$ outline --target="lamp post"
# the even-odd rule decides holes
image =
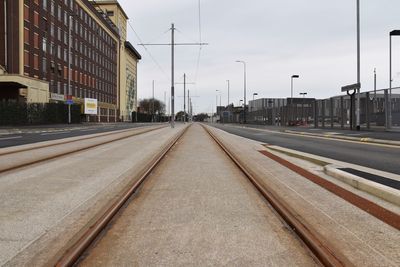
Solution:
[[[293,107],[292,109],[293,101],[293,79],[297,79],[301,77],[298,75],[292,75],[291,78],[291,96],[289,109],[290,111],[290,116],[288,122],[290,125],[290,122],[293,116]]]
[[[307,121],[303,119],[306,118],[304,116],[304,99],[307,94],[307,92],[302,92],[304,93],[299,93],[302,97],[303,95],[302,104],[302,120],[305,121]]]
[[[230,102],[230,80],[227,80],[227,84],[228,94],[227,100],[228,99],[227,105],[229,106]]]
[[[387,128],[391,128],[392,122],[391,102],[392,100],[392,85],[393,81],[392,74],[392,36],[400,36],[400,30],[394,30],[390,32],[389,37],[390,37],[389,44],[389,85],[389,104],[387,105],[388,109],[388,112],[389,116],[387,124]]]
[[[361,72],[360,67],[361,69],[360,50],[360,0],[357,0],[357,49],[357,84],[359,84],[360,85],[358,89],[357,90],[357,94],[356,113],[356,127],[359,132],[360,128],[360,104],[361,78]]]
[[[254,97],[258,95],[258,93],[253,93],[253,100],[251,108],[251,112],[253,112],[254,108],[252,107],[255,106],[254,99],[255,101]],[[253,121],[255,121],[255,117],[254,114],[251,114],[253,119]]]
[[[244,104],[243,121],[245,125],[246,122],[246,82],[247,84],[246,80],[247,76],[246,69],[246,63],[247,62],[238,60],[236,62],[238,63],[242,63],[244,67]]]
[[[218,93],[216,95],[216,116],[218,113]],[[216,92],[218,92],[221,90],[216,90]],[[217,118],[216,121],[217,123]]]

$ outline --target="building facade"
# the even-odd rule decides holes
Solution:
[[[117,28],[120,36],[119,55],[120,53],[119,72],[120,87],[119,90],[119,119],[122,121],[132,121],[132,112],[137,112],[137,65],[141,57],[141,56],[134,47],[127,39],[127,33],[128,17],[119,3],[115,0],[97,0],[92,2],[96,8],[110,19]]]
[[[127,101],[133,110],[136,106],[136,102],[126,100],[127,93],[131,99],[137,97],[136,64],[140,57],[136,51],[127,64],[127,58],[125,50],[126,34],[126,14],[125,23],[118,21],[114,23],[107,14],[100,12],[92,2],[87,0],[4,0],[0,5],[0,101],[9,101],[41,103],[70,99],[75,103],[83,103],[85,98],[97,99],[98,105],[98,115],[90,117],[90,121],[109,121],[110,116],[116,120],[121,109],[126,114]],[[131,82],[127,82],[127,70],[129,70]],[[127,90],[127,84],[134,92]],[[123,69],[120,62],[124,62]]]

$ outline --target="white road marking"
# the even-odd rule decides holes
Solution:
[[[60,132],[54,132],[44,133],[40,134],[43,136],[48,135],[54,135],[59,134],[70,133],[70,131],[64,131]]]
[[[18,139],[23,137],[21,136],[16,136],[12,137],[0,138],[0,140],[5,140]]]

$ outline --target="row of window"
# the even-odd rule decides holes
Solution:
[[[60,82],[55,83],[52,79],[50,83],[51,92],[64,95],[68,95],[70,93],[76,97],[81,98],[94,98],[99,100],[100,102],[116,104],[116,97],[107,94],[84,88],[83,88],[76,86],[71,86],[72,92],[68,92],[68,84]]]

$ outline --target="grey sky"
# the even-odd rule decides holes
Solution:
[[[322,98],[339,94],[341,85],[356,83],[356,0],[281,0],[277,1],[265,0],[240,1],[236,0],[201,0],[202,14],[202,41],[211,44],[201,50],[200,67],[196,78],[198,47],[178,47],[176,54],[176,82],[182,81],[183,72],[187,73],[189,81],[196,81],[196,85],[187,86],[194,95],[195,112],[210,112],[215,102],[216,89],[222,89],[222,103],[227,104],[226,79],[231,80],[231,101],[237,105],[239,100],[243,98],[243,67],[234,61],[238,59],[247,61],[248,71],[248,101],[254,91],[261,97],[288,97],[290,93],[290,75],[299,74],[301,78],[295,81],[295,96],[300,92],[308,92],[310,97]],[[177,42],[188,42],[199,41],[198,12],[198,0],[148,0],[144,1],[118,0],[126,11],[134,28],[144,42],[170,42],[170,33],[166,32],[173,21],[179,31],[176,36]],[[362,48],[362,77],[363,91],[373,90],[373,68],[377,67],[379,88],[388,88],[388,32],[394,29],[400,29],[400,0],[361,0]],[[148,47],[151,54],[161,66],[162,72],[142,47],[137,46],[139,41],[130,29],[128,37],[143,56],[138,73],[139,98],[151,97],[151,81],[156,79],[156,97],[163,100],[165,90],[169,98],[170,84],[170,47]],[[400,37],[394,39],[393,49],[394,67],[394,86],[400,86]],[[176,111],[183,109],[182,98],[177,97]],[[176,95],[183,96],[183,86],[176,85]]]

